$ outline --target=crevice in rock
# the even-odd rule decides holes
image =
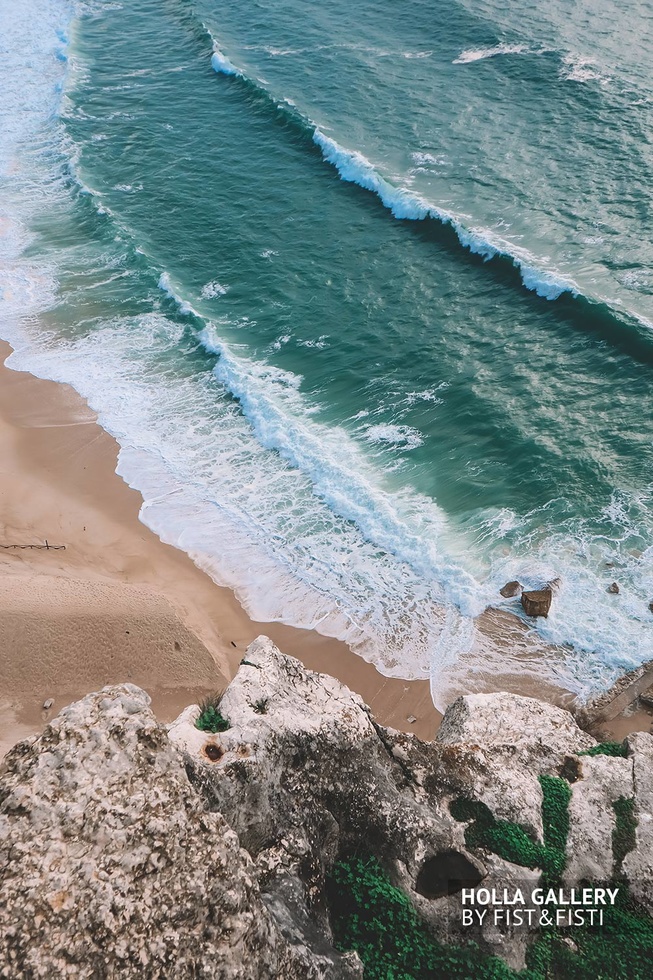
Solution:
[[[444,850],[430,857],[422,865],[416,879],[415,890],[420,894],[429,899],[434,899],[454,894],[467,887],[475,887],[483,880],[484,876],[474,864],[460,852],[453,850]]]

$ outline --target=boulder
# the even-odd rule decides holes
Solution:
[[[500,590],[501,596],[505,598],[512,598],[522,593],[523,587],[516,579],[507,583]]]
[[[87,697],[63,710],[40,735],[17,745],[5,758],[0,774],[0,976],[7,978],[89,978],[216,978],[232,980],[321,977],[329,975],[286,940],[260,894],[256,868],[221,814],[207,812],[188,780],[181,757],[149,709],[149,696],[129,683]]]
[[[216,736],[198,732],[194,724],[198,709],[188,709],[169,727],[171,741],[186,755],[189,777],[211,810],[222,812],[264,876],[266,900],[283,906],[282,895],[293,894],[294,909],[327,940],[330,934],[324,899],[325,878],[337,857],[362,847],[381,859],[443,935],[447,934],[447,908],[424,897],[424,868],[445,852],[449,855],[447,867],[467,867],[478,882],[487,874],[483,864],[465,849],[463,828],[440,804],[443,784],[434,778],[441,751],[411,735],[386,729],[376,723],[361,698],[332,677],[307,670],[299,661],[281,654],[270,640],[262,636],[249,647],[246,657],[220,703],[220,711],[232,727]],[[220,754],[214,763],[206,756],[206,742],[219,745]]]
[[[534,617],[547,617],[551,606],[552,598],[552,590],[549,585],[544,588],[539,590],[523,591],[521,595],[521,603],[527,615]]]
[[[461,697],[448,708],[436,737],[437,744],[456,750],[468,789],[468,794],[489,806],[496,817],[519,823],[541,842],[542,835],[540,774],[559,775],[570,753],[576,753],[595,746],[595,740],[579,728],[570,712],[534,699],[507,693],[469,695]]]
[[[620,590],[619,586],[617,582],[612,582],[607,588],[607,592],[611,594],[619,594]]]
[[[564,876],[565,882],[571,887],[581,880],[594,881],[610,881],[621,869],[616,868],[612,847],[606,846],[612,839],[616,824],[616,817],[613,804],[621,798],[630,799],[634,792],[632,759],[598,755],[581,757],[578,775],[572,786],[572,795],[569,807],[570,828],[567,843],[567,865]]]

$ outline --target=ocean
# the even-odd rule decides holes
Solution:
[[[620,672],[653,657],[653,435],[649,394],[653,377],[653,244],[649,235],[652,206],[653,7],[643,2],[622,10],[602,0],[554,0],[536,8],[519,0],[450,3],[325,0],[318,6],[291,0],[132,0],[128,1],[0,0],[3,48],[1,101],[0,335],[16,348],[9,365],[75,386],[121,445],[117,472],[143,496],[142,521],[238,595],[251,617],[306,627],[343,639],[387,676],[430,678],[435,701],[484,667],[475,618],[488,606],[522,615],[518,599],[501,599],[500,586],[516,577],[528,588],[561,578],[550,616],[529,623],[534,638],[557,646],[556,656],[537,660],[538,676],[583,696],[609,685]]]

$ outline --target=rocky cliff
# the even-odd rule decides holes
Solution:
[[[427,743],[378,725],[361,699],[331,677],[313,673],[260,637],[251,647],[219,704],[223,732],[198,730],[199,707],[191,706],[168,728],[156,723],[146,693],[130,685],[108,688],[64,709],[39,736],[15,746],[0,768],[0,977],[97,978],[331,978],[383,977],[432,977],[439,950],[476,944],[473,953],[461,952],[450,976],[513,976],[528,963],[531,979],[539,976],[528,956],[538,938],[533,930],[482,925],[462,927],[461,888],[618,881],[640,920],[653,910],[653,736],[638,733],[621,746],[601,747],[566,712],[534,700],[505,694],[464,697],[450,707],[435,741]],[[411,966],[393,969],[393,929],[401,934]],[[583,941],[561,935],[562,955],[583,961]],[[367,922],[375,905],[388,911]],[[420,936],[416,954],[407,937]]]

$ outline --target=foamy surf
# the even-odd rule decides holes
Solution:
[[[579,83],[585,83],[596,81],[603,85],[609,83],[609,78],[603,68],[592,58],[585,57],[577,53],[568,53],[563,58],[559,74],[561,79]]]
[[[212,66],[216,72],[225,74],[238,76],[242,77],[243,73],[237,68],[231,62],[220,50],[215,43],[211,61]]]
[[[468,49],[463,51],[453,60],[452,64],[468,64],[487,59],[505,55],[514,55],[534,52],[527,45],[521,44],[504,44],[486,48],[472,49]]]

